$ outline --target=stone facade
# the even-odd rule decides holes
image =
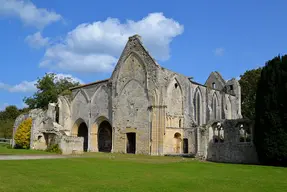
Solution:
[[[72,88],[72,98],[60,97],[54,111],[59,116],[55,121],[64,129],[67,136],[78,137],[83,137],[83,150],[94,152],[102,151],[109,152],[130,153],[156,155],[183,154],[183,153],[196,155],[200,154],[201,137],[200,132],[200,127],[213,120],[228,119],[241,119],[241,92],[239,83],[235,78],[226,82],[218,72],[212,72],[204,85],[195,82],[185,76],[161,67],[151,56],[142,44],[140,35],[130,37],[110,78],[108,79]]]
[[[48,107],[48,110],[35,109],[26,114],[21,115],[17,117],[14,124],[13,133],[13,141],[12,145],[15,146],[16,144],[14,140],[14,136],[16,132],[18,127],[22,121],[28,118],[32,118],[32,123],[30,141],[30,148],[37,150],[46,150],[48,146],[51,146],[57,143],[64,154],[79,154],[83,153],[83,144],[84,137],[77,137],[69,136],[65,133],[69,133],[70,131],[65,129],[65,128],[56,122],[56,112],[57,112],[55,104],[51,103]]]
[[[222,162],[235,163],[251,163],[255,164],[258,163],[256,149],[253,143],[253,133],[254,127],[252,121],[244,119],[238,119],[236,120],[215,120],[199,128],[200,132],[199,136],[200,140],[198,155],[210,161]]]

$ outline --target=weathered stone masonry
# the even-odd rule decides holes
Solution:
[[[226,82],[218,72],[212,72],[204,85],[195,82],[185,76],[161,67],[150,55],[143,45],[139,35],[130,37],[112,74],[111,78],[104,80],[72,88],[72,100],[65,97],[59,97],[57,105],[59,109],[59,116],[57,124],[61,126],[67,136],[83,137],[83,150],[95,152],[99,151],[156,155],[175,154],[180,154],[184,153],[197,155],[201,155],[207,158],[208,144],[202,141],[207,139],[202,135],[202,126],[214,120],[229,119],[241,119],[241,90],[237,80],[233,79]]]

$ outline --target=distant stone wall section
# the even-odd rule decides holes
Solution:
[[[84,138],[82,137],[64,136],[62,136],[62,138],[60,140],[59,146],[62,151],[63,156],[64,155],[73,154],[82,154],[83,152],[83,144]]]
[[[214,121],[204,126],[200,127],[200,133],[201,143],[199,151],[199,155],[203,156],[206,160],[218,162],[237,163],[243,163],[254,164],[258,163],[257,154],[256,149],[253,142],[253,131],[254,127],[252,121],[243,119],[238,119],[236,120],[228,120]]]

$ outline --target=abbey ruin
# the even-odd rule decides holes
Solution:
[[[110,78],[108,79],[72,88],[72,98],[60,96],[57,104],[50,104],[48,111],[34,110],[26,116],[31,116],[33,120],[31,139],[31,149],[45,149],[49,142],[49,135],[56,135],[60,138],[58,142],[65,153],[81,153],[82,151],[128,153],[155,155],[173,155],[188,154],[200,157],[208,160],[226,162],[256,162],[256,152],[252,142],[252,134],[253,126],[251,121],[241,119],[241,92],[239,83],[235,78],[226,82],[218,72],[212,72],[203,86],[187,77],[164,68],[157,63],[143,46],[140,35],[130,37]],[[21,116],[16,120],[14,130],[25,116]]]

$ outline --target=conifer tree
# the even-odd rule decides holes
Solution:
[[[262,70],[261,77],[258,83],[258,87],[256,97],[256,107],[255,111],[256,115],[255,122],[254,141],[257,150],[259,161],[264,164],[283,166],[287,166],[287,55],[281,57],[279,56],[274,58],[266,63]]]

